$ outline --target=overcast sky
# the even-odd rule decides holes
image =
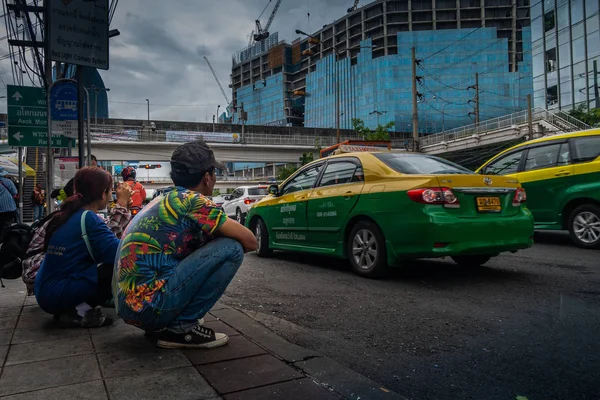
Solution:
[[[232,53],[248,45],[248,36],[254,27],[254,21],[270,0],[122,0],[119,4],[110,28],[120,29],[121,36],[111,39],[110,56],[110,70],[100,72],[107,87],[111,89],[109,96],[110,117],[137,118],[146,119],[146,98],[150,98],[152,119],[160,120],[204,121],[211,120],[217,106],[225,107],[225,101],[203,58],[207,56],[213,65],[230,98],[229,80]],[[314,31],[342,16],[352,4],[353,0],[284,0],[269,32],[279,32],[279,39],[290,43],[296,38],[295,29]],[[9,59],[0,60],[0,75],[8,85],[13,83]],[[264,26],[276,1],[272,0],[261,20]],[[8,54],[7,40],[0,41],[0,55]],[[0,112],[6,112],[6,99],[0,99]],[[5,36],[4,22],[0,20],[2,36]],[[0,95],[6,95],[5,87]],[[310,27],[307,14],[310,13]]]

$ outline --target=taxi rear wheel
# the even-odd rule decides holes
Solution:
[[[372,222],[366,220],[357,222],[350,232],[347,242],[347,255],[353,271],[359,275],[370,278],[375,278],[381,276],[386,271],[387,265],[387,260],[384,236],[378,226]]]
[[[594,249],[600,248],[600,207],[593,204],[584,204],[574,209],[570,214],[568,227],[572,241],[578,246],[583,248]]]
[[[257,240],[257,248],[256,252],[259,257],[266,257],[271,254],[271,250],[269,247],[269,242],[268,231],[266,226],[264,222],[261,218],[258,218],[254,225],[254,233]]]
[[[479,267],[488,262],[492,257],[487,255],[469,255],[467,256],[457,256],[451,257],[456,264],[467,267]]]

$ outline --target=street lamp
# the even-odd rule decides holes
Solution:
[[[99,91],[109,92],[111,88],[101,88],[97,87],[94,85],[92,85],[91,89],[95,91],[95,117],[94,124],[97,130],[97,128],[98,122],[97,124],[98,114],[98,95]]]
[[[369,113],[369,115],[377,114],[377,125],[379,125],[379,116],[380,116],[387,113],[387,111],[382,111],[374,110],[374,111]]]
[[[216,118],[217,116],[217,123],[219,123],[219,117],[220,113],[219,115],[219,110],[221,106],[219,104],[217,107]]]
[[[334,45],[330,46],[336,54],[335,76],[336,88],[336,140],[339,144],[341,140],[340,129],[340,95],[339,72],[339,67],[337,64],[341,51],[346,51],[350,48],[345,48],[339,49]],[[296,34],[307,36],[309,39],[309,43],[316,44],[320,44],[321,42],[319,39],[301,30],[295,29]],[[377,47],[373,45],[371,46],[359,46],[358,48],[373,48]]]
[[[148,126],[150,126],[150,104],[149,99],[146,99],[147,105],[147,118]]]

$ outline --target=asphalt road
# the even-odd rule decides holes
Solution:
[[[513,400],[518,396],[527,396],[529,400],[596,400],[600,398],[600,251],[577,249],[563,233],[538,233],[533,248],[518,253],[499,256],[482,268],[470,269],[458,267],[449,260],[416,262],[408,269],[394,272],[386,280],[368,280],[354,275],[344,262],[332,259],[287,253],[277,253],[268,260],[249,254],[222,300],[232,306],[256,312],[256,318],[290,341],[328,356],[411,399],[460,399]]]

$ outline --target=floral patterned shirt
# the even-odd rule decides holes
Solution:
[[[135,217],[124,232],[117,255],[116,272],[114,276],[114,291],[120,307],[126,306],[135,313],[139,313],[149,307],[155,308],[162,303],[162,289],[174,272],[180,261],[212,239],[214,234],[225,222],[227,217],[221,208],[201,194],[181,187],[176,187],[168,193],[155,199],[143,209],[141,213]]]

